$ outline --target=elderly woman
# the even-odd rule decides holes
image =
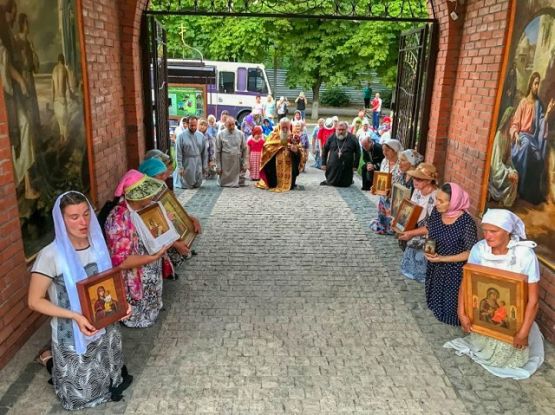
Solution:
[[[416,168],[423,160],[423,156],[416,151],[411,149],[407,149],[399,153],[399,167],[403,175],[402,179],[399,183],[412,190],[411,191],[411,194],[414,190],[413,177],[407,173],[408,171]]]
[[[167,250],[168,255],[163,257],[163,279],[178,279],[178,274],[176,274],[176,269],[188,258],[197,253],[189,249],[186,244],[183,244],[179,250],[173,247]],[[139,165],[139,171],[148,176],[160,180],[164,180],[169,177],[168,171],[170,171],[160,159],[154,158],[146,159]],[[201,226],[199,221],[195,216],[190,215],[194,225],[196,234],[201,232]]]
[[[392,177],[392,184],[397,183],[404,183],[404,174],[400,169],[399,152],[403,149],[401,144],[398,140],[392,139],[384,143],[382,148],[384,156],[380,166],[380,171],[391,173]],[[380,196],[378,204],[378,217],[371,222],[370,227],[373,232],[382,235],[393,235],[394,233],[391,227],[390,208],[391,210],[391,200],[389,196]],[[375,194],[372,185],[371,190],[372,194]]]
[[[170,166],[171,164],[171,158],[169,155],[158,149],[150,149],[152,150],[148,150],[145,154],[144,160],[146,160],[152,158],[156,158],[161,160],[166,166]]]
[[[426,299],[428,307],[439,321],[455,326],[460,325],[457,312],[458,296],[463,274],[462,267],[467,260],[471,249],[477,241],[477,231],[475,222],[466,211],[470,205],[468,194],[458,185],[454,183],[445,183],[436,194],[436,205],[427,221],[428,237],[436,242],[436,254],[424,254],[428,262],[425,285]]]
[[[149,254],[147,248],[148,240],[146,236],[150,233],[136,212],[152,203],[152,201],[165,187],[163,182],[149,177],[135,170],[130,170],[123,176],[115,192],[115,197],[121,197],[120,201],[109,214],[104,227],[113,265],[123,268],[127,294],[127,298],[132,310],[131,317],[122,324],[131,327],[143,328],[153,325],[157,318],[162,307],[162,258],[171,245],[182,253],[186,253],[182,241],[176,241],[164,247],[154,254]]]
[[[170,188],[173,188],[173,182],[172,175],[174,170],[175,162],[170,155],[167,154],[158,149],[152,149],[147,151],[144,158],[144,161],[148,160],[153,158],[161,160],[163,162],[167,169],[165,173],[159,177],[159,179],[165,181],[167,185],[170,185]],[[150,178],[155,176],[149,174]],[[175,148],[172,145],[172,150],[171,151]],[[175,154],[173,154],[173,155],[175,159]]]
[[[253,114],[248,114],[244,119],[241,125],[241,130],[245,136],[245,138],[250,136],[252,133],[253,129],[256,125],[255,119]]]
[[[159,180],[164,181],[171,175],[170,171],[165,163],[160,159],[156,157],[146,158],[139,166],[138,170],[142,173],[148,176]]]
[[[109,252],[93,209],[86,197],[79,192],[71,191],[58,196],[53,209],[55,240],[40,251],[33,265],[28,297],[29,307],[33,310],[51,317],[51,335],[53,363],[52,379],[55,392],[66,410],[76,410],[99,405],[108,401],[121,399],[121,393],[132,382],[132,376],[128,375],[123,362],[121,333],[116,323],[98,331],[82,313],[76,286],[77,282],[89,276],[112,268]]]
[[[401,264],[401,273],[406,277],[420,282],[424,282],[426,276],[427,264],[423,250],[426,238],[424,237],[428,234],[427,223],[428,219],[432,212],[436,203],[437,184],[436,183],[438,175],[434,164],[422,163],[415,169],[406,172],[412,178],[414,185],[414,192],[410,200],[422,208],[417,224],[415,229],[403,232],[398,235],[399,241],[406,241],[406,247]]]
[[[512,212],[502,209],[489,209],[483,217],[482,224],[484,239],[475,244],[471,250],[468,262],[494,268],[525,274],[528,279],[528,300],[525,307],[523,324],[517,333],[512,344],[507,343],[475,333],[463,338],[456,339],[446,343],[444,347],[456,349],[457,354],[466,354],[494,375],[505,378],[522,379],[529,378],[544,362],[544,348],[541,334],[535,320],[538,309],[538,298],[540,274],[538,260],[533,250],[537,245],[531,241],[526,241],[525,226],[521,219]],[[464,309],[463,289],[460,289],[458,300],[458,314],[463,330],[467,333],[471,332],[470,320]]]

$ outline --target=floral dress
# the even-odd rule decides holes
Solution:
[[[389,215],[391,210],[391,197],[380,196],[377,208],[378,208],[378,217],[371,222],[370,227],[374,233],[385,235],[393,235],[394,233],[391,227],[391,223],[392,219]],[[388,160],[384,158],[381,163],[380,168],[380,172],[388,172],[392,174],[392,184],[399,183],[405,186],[408,184],[405,180],[405,176],[401,171],[399,165],[399,161],[396,162],[393,167],[390,167]]]
[[[131,327],[144,328],[153,325],[156,320],[163,305],[162,300],[162,258],[138,268],[123,270],[128,301],[132,310],[131,318],[123,321],[124,326]],[[110,252],[113,265],[119,267],[130,255],[148,255],[145,246],[139,238],[131,218],[130,212],[124,199],[111,211],[106,221],[105,228],[107,243]]]
[[[401,273],[406,277],[420,282],[424,282],[426,276],[427,264],[423,249],[425,241],[425,237],[419,236],[408,241],[401,263]],[[415,190],[410,200],[423,208],[416,227],[421,228],[426,226],[429,217],[435,206],[437,190],[433,190],[430,194],[424,196],[419,190]]]

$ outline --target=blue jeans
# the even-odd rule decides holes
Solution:
[[[315,163],[311,166],[320,169],[321,167],[321,161],[320,150],[317,150],[314,155]]]
[[[373,126],[376,131],[379,127],[380,112],[374,111],[372,115],[373,119]]]

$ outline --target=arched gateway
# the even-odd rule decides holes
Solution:
[[[234,2],[233,1],[171,1],[163,2],[155,8],[144,12],[141,29],[145,115],[146,147],[167,150],[169,143],[168,108],[168,83],[172,83],[172,73],[168,76],[166,34],[165,28],[156,18],[162,16],[256,17],[271,18],[397,22],[414,23],[414,28],[401,34],[399,49],[398,72],[393,107],[394,114],[393,135],[399,137],[407,148],[416,148],[424,155],[426,148],[426,134],[428,127],[428,119],[425,115],[429,110],[437,44],[437,23],[433,1],[398,0],[374,1],[351,1],[309,0],[294,2],[281,2],[270,0]]]

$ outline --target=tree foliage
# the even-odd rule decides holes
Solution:
[[[168,16],[161,19],[168,32],[168,52],[170,57],[181,58],[196,58],[200,56],[189,47],[200,49],[205,59],[234,61],[261,62],[271,66],[278,61],[288,71],[287,82],[289,86],[310,89],[318,96],[317,91],[323,82],[330,86],[347,85],[359,85],[368,79],[370,73],[377,73],[383,83],[390,86],[395,83],[399,38],[401,31],[414,27],[410,23],[311,19],[288,19],[179,16]],[[411,7],[416,11],[425,11],[426,0],[396,0],[388,4],[393,13],[402,7]],[[159,9],[164,0],[151,0],[151,9]],[[332,15],[334,2],[329,2],[327,12]],[[284,3],[296,4],[295,0],[284,0]]]

